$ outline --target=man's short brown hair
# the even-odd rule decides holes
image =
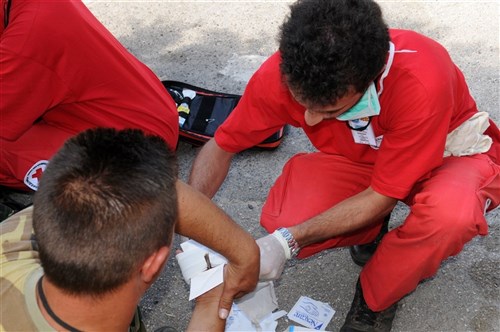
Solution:
[[[44,173],[34,199],[33,225],[39,248],[41,263],[47,278],[57,286],[71,294],[84,294],[98,296],[115,289],[130,279],[132,274],[148,256],[161,247],[170,245],[177,216],[177,196],[176,192],[177,168],[175,157],[161,138],[146,135],[140,130],[118,130],[99,128],[85,131],[67,141],[50,162]]]

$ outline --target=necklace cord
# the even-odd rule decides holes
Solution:
[[[50,317],[61,326],[69,331],[74,332],[83,332],[79,330],[70,325],[65,322],[55,314],[49,305],[47,299],[43,290],[42,283],[43,275],[39,280],[37,284],[37,292],[44,308]]]

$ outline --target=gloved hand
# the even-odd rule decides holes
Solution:
[[[259,280],[265,281],[266,280],[275,280],[279,278],[283,271],[286,261],[292,257],[286,241],[279,231],[275,231],[274,233],[255,240],[260,250],[260,271]]]

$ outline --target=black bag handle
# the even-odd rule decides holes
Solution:
[[[179,81],[171,80],[163,80],[165,81],[161,81],[165,88],[174,88],[176,87],[181,89],[184,88],[189,89],[194,91],[198,94],[199,93],[206,95],[210,95],[224,97],[235,98],[239,98],[242,96],[238,94],[224,93],[211,90],[210,90]]]

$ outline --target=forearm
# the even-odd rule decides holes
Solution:
[[[233,154],[225,151],[220,148],[215,141],[215,139],[211,139],[202,148],[194,161],[189,178],[188,183],[196,189],[206,195],[207,197],[212,198],[218,190],[226,177],[230,166]]]
[[[238,266],[247,266],[253,264],[258,267],[259,259],[259,250],[252,236],[244,230],[216,205],[208,198],[190,186],[178,180],[177,185],[179,208],[179,220],[176,227],[176,232],[193,239],[220,253],[224,256],[232,263]]]
[[[377,193],[370,188],[364,191],[343,201],[326,211],[316,216],[301,224],[288,228],[298,243],[302,247],[315,243],[324,241],[333,237],[349,233],[368,226],[381,219],[392,211],[398,200]]]

